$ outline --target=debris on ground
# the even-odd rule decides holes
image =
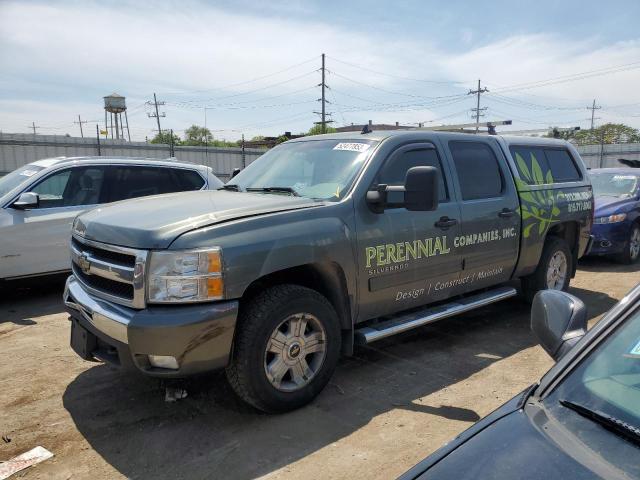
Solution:
[[[43,447],[39,446],[29,451],[15,457],[5,462],[0,462],[0,480],[4,480],[8,478],[12,475],[31,466],[35,465],[54,456],[55,455]]]
[[[171,403],[176,401],[187,397],[187,392],[185,389],[174,387],[165,387],[165,402]]]

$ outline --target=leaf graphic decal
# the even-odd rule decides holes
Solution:
[[[526,163],[522,156],[520,154],[516,153],[516,160],[519,172],[522,177],[529,181],[532,181],[532,177],[530,173]]]
[[[531,155],[531,160],[533,179],[535,183],[535,184],[540,185],[544,184],[544,178],[541,167],[532,152]]]

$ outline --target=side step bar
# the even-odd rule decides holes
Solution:
[[[489,291],[466,297],[444,304],[403,315],[381,322],[372,326],[366,326],[355,331],[355,342],[361,345],[370,343],[412,329],[455,315],[459,314],[515,296],[517,292],[515,288],[509,287],[500,287]]]

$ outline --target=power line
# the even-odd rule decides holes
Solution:
[[[485,111],[488,107],[480,108],[480,99],[482,93],[487,93],[488,89],[485,87],[481,88],[481,81],[482,80],[478,79],[478,83],[477,90],[469,90],[468,95],[477,95],[477,107],[471,110],[475,111],[475,115],[471,117],[476,119],[476,135],[479,131],[480,117],[485,115],[480,112]]]

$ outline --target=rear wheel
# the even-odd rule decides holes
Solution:
[[[317,396],[329,380],[334,371],[339,357],[341,337],[337,314],[326,298],[314,290],[295,285],[281,285],[266,290],[253,299],[244,310],[239,321],[232,360],[227,370],[227,378],[237,394],[246,402],[265,412],[283,412],[301,407]]]
[[[563,239],[555,237],[549,237],[545,243],[539,263],[534,273],[522,279],[522,286],[525,297],[528,301],[532,301],[536,293],[541,290],[549,289],[566,291],[568,289],[573,265],[573,257],[567,243]]]
[[[640,224],[634,224],[631,229],[629,236],[629,238],[625,244],[623,252],[615,256],[615,259],[621,263],[626,264],[632,264],[637,262],[640,258]]]

